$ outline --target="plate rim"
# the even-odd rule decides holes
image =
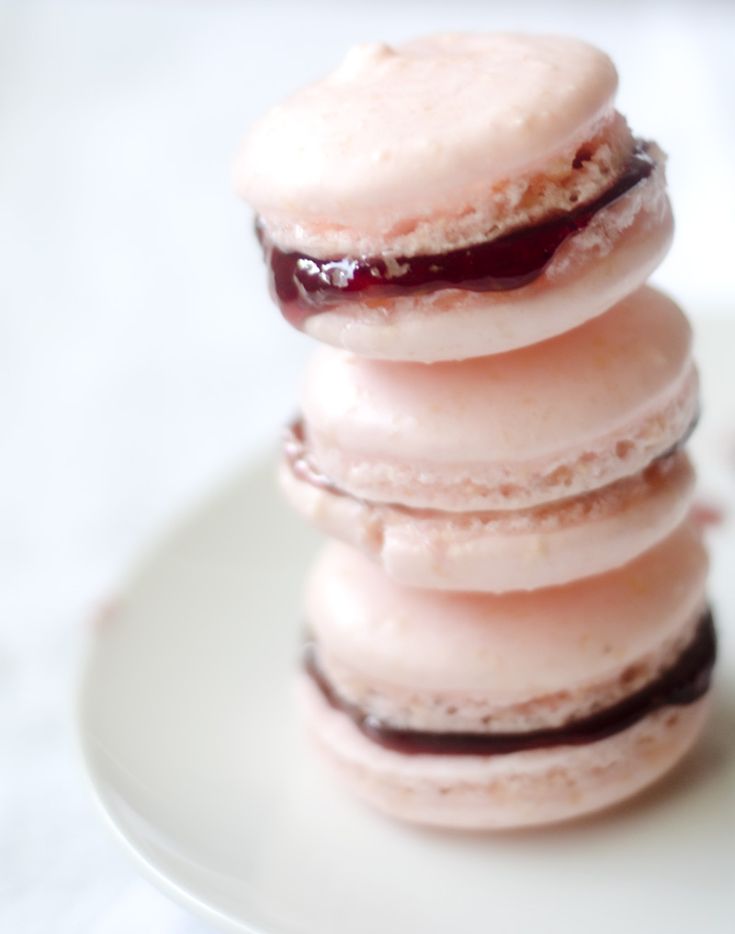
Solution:
[[[113,809],[107,801],[102,781],[97,772],[94,746],[98,745],[91,735],[86,721],[85,710],[93,652],[94,634],[89,634],[89,625],[81,660],[77,666],[77,675],[73,698],[74,736],[74,751],[76,768],[80,772],[89,797],[108,834],[121,848],[129,862],[138,870],[144,879],[177,904],[224,931],[236,932],[236,934],[268,934],[261,928],[255,927],[237,919],[195,894],[154,863],[126,832],[122,823],[116,819]],[[94,614],[88,624],[94,622]]]
[[[239,906],[220,906],[212,892],[182,878],[173,865],[157,860],[155,851],[143,845],[114,804],[114,785],[105,775],[103,765],[104,756],[114,762],[94,728],[92,717],[95,688],[93,681],[96,653],[104,648],[106,627],[98,625],[109,605],[103,601],[97,610],[88,613],[82,633],[75,674],[73,698],[74,742],[78,763],[96,810],[100,815],[112,839],[118,841],[131,864],[145,880],[178,905],[217,929],[238,934],[276,934],[281,928],[265,927],[255,908],[249,919],[247,911],[239,912]],[[273,465],[273,457],[260,455],[247,461],[223,479],[215,483],[189,506],[183,509],[142,547],[118,577],[117,585],[110,588],[112,608],[120,601],[125,604],[127,595],[135,592],[139,580],[152,570],[190,527],[206,516],[223,500],[227,500],[243,486],[266,480]]]

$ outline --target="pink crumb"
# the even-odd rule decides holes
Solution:
[[[119,598],[115,597],[111,597],[99,603],[91,615],[91,623],[96,628],[106,627],[117,617],[121,608],[121,602]]]
[[[721,526],[727,516],[723,507],[710,501],[703,500],[699,500],[694,503],[691,512],[691,518],[693,522],[701,528],[707,528]]]

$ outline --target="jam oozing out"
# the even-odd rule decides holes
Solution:
[[[315,643],[307,643],[303,666],[328,703],[348,716],[366,737],[384,747],[404,754],[461,755],[493,755],[560,746],[576,746],[599,741],[629,728],[646,716],[664,707],[684,706],[695,702],[708,691],[716,655],[716,639],[711,611],[706,611],[692,640],[672,666],[640,689],[612,706],[585,717],[558,727],[513,733],[427,732],[391,727],[338,695],[319,666]]]
[[[530,283],[541,275],[556,251],[567,238],[586,228],[597,212],[611,204],[652,173],[655,164],[644,142],[639,141],[624,170],[612,185],[597,198],[559,215],[488,241],[440,254],[393,257],[350,257],[320,258],[282,250],[269,240],[264,226],[258,220],[256,232],[263,248],[269,272],[271,290],[287,319],[298,327],[308,316],[349,301],[396,296],[419,291],[425,292],[450,287],[479,292],[515,290]],[[577,168],[586,161],[579,151],[572,165]]]

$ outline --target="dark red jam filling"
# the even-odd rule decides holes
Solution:
[[[285,429],[283,445],[284,458],[294,475],[304,482],[333,495],[346,497],[352,496],[338,485],[334,481],[315,466],[309,456],[303,420],[298,416]],[[698,424],[700,413],[697,413],[678,441],[665,451],[653,459],[646,469],[651,470],[677,454],[684,447]],[[382,505],[416,516],[438,515],[440,511],[407,506],[397,503],[382,503]],[[473,510],[473,515],[480,514]]]
[[[289,321],[298,327],[307,316],[351,300],[388,297],[452,287],[478,292],[511,290],[523,287],[541,275],[556,251],[566,239],[587,227],[597,212],[613,203],[652,173],[655,163],[645,142],[639,140],[625,168],[612,185],[599,197],[572,210],[489,241],[441,254],[396,257],[388,260],[380,256],[320,258],[282,250],[269,240],[264,225],[258,220],[255,228],[268,264],[271,291]],[[578,169],[586,160],[580,149],[572,163]]]
[[[459,755],[495,755],[562,746],[576,746],[596,742],[628,729],[645,717],[662,708],[690,705],[707,693],[716,656],[716,639],[712,616],[709,609],[703,617],[692,640],[672,666],[635,693],[606,709],[559,727],[514,733],[427,732],[391,727],[338,695],[319,666],[316,645],[310,641],[305,648],[304,667],[328,703],[348,716],[366,737],[384,747],[404,754]]]

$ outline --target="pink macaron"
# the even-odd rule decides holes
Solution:
[[[434,36],[395,47],[372,45],[355,47],[333,74],[300,91],[264,116],[245,140],[235,168],[236,186],[255,209],[274,296],[289,320],[320,341],[374,358],[431,362],[499,353],[552,337],[599,314],[641,285],[666,254],[672,234],[672,218],[665,189],[664,157],[655,144],[636,140],[614,106],[617,76],[609,57],[582,41],[565,37],[499,34]]]
[[[408,821],[454,827],[491,828],[549,823],[574,817],[619,802],[658,779],[687,752],[705,719],[710,674],[714,661],[714,635],[704,596],[707,561],[696,529],[684,523],[660,544],[621,569],[561,587],[507,595],[439,593],[397,585],[358,552],[336,542],[324,549],[307,587],[306,614],[309,636],[302,692],[309,727],[330,761],[358,794],[383,811]]]
[[[372,554],[395,579],[411,585],[442,589],[501,591],[542,587],[602,572],[632,559],[664,537],[681,521],[690,504],[693,476],[685,457],[674,452],[695,422],[698,406],[698,382],[692,361],[690,328],[678,308],[662,294],[646,287],[583,326],[547,342],[502,355],[430,366],[372,361],[328,348],[318,350],[307,373],[302,396],[302,417],[286,441],[280,472],[282,485],[294,507],[323,530]]]

